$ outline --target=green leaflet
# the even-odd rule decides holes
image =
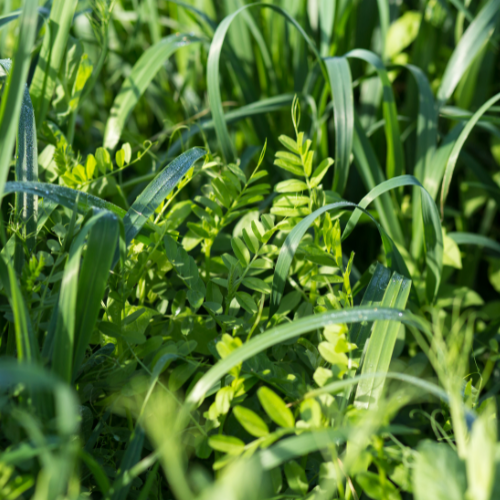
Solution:
[[[362,364],[361,374],[366,375],[376,373],[385,373],[388,371],[399,329],[401,325],[399,323],[390,321],[378,321],[373,324],[373,329]],[[391,307],[404,310],[409,296],[411,285],[411,281],[395,273],[394,273],[389,283],[381,303],[381,307]],[[357,407],[368,408],[372,405],[376,406],[382,395],[385,379],[380,380],[367,378],[360,381],[357,388],[354,404]]]
[[[298,223],[288,235],[281,249],[275,269],[273,280],[270,308],[270,317],[275,313],[279,306],[283,293],[291,264],[301,240],[304,235],[315,219],[330,210],[345,208],[358,209],[368,214],[375,223],[381,236],[386,256],[390,266],[392,266],[405,276],[409,276],[408,269],[397,248],[380,224],[362,207],[353,203],[347,202],[339,202],[327,205],[318,209]]]
[[[308,316],[289,323],[277,326],[258,336],[253,338],[213,366],[197,383],[190,393],[186,401],[185,411],[189,410],[192,406],[201,400],[209,389],[213,386],[232,368],[240,363],[277,344],[296,338],[302,334],[331,324],[354,323],[366,321],[385,320],[399,321],[424,331],[426,328],[420,319],[407,311],[401,311],[390,308],[383,308],[375,306],[355,307],[338,311],[329,311],[318,315]]]
[[[54,347],[52,359],[52,370],[65,381],[71,382],[79,367],[75,362],[81,362],[96,320],[107,280],[111,262],[115,252],[118,235],[118,220],[113,213],[102,211],[88,220],[72,243],[64,271],[59,298],[54,336]],[[89,235],[87,250],[82,267],[89,275],[79,277],[81,257],[87,235]],[[98,259],[103,261],[97,265]]]
[[[491,37],[495,28],[500,12],[500,0],[489,0],[469,26],[455,49],[449,61],[442,79],[437,95],[438,106],[441,107],[450,98],[465,72],[484,45]]]
[[[16,336],[16,341],[17,353],[19,361],[36,362],[39,358],[39,349],[32,327],[29,313],[24,301],[14,269],[9,261],[5,262],[4,258],[0,255],[0,279],[4,288],[13,312]]]
[[[360,59],[372,65],[377,72],[383,86],[383,113],[385,121],[385,132],[387,144],[387,149],[386,172],[388,178],[400,175],[405,171],[403,150],[397,117],[397,110],[391,83],[388,76],[387,71],[381,59],[375,53],[362,49],[356,49],[347,53],[344,57]]]
[[[164,168],[158,175],[142,192],[127,212],[123,220],[125,228],[126,242],[128,246],[160,204],[175,187],[196,161],[205,155],[206,151],[200,148],[192,148],[181,155]]]
[[[427,271],[426,282],[427,299],[432,304],[437,294],[441,279],[443,252],[443,244],[441,224],[438,210],[431,196],[415,177],[406,175],[387,180],[383,182],[369,192],[359,203],[359,207],[365,208],[378,196],[390,190],[401,186],[410,185],[416,186],[420,188],[421,196],[421,212],[424,222]],[[361,211],[355,210],[348,222],[344,231],[343,240],[349,235],[354,228],[361,215]]]
[[[140,98],[165,62],[172,54],[180,48],[187,46],[193,43],[201,41],[199,38],[188,34],[175,34],[162,39],[143,53],[124,82],[114,102],[110,112],[110,116],[106,124],[104,136],[104,147],[111,150],[115,148],[120,138],[124,126],[130,114]]]
[[[243,6],[232,14],[224,18],[215,32],[210,49],[207,65],[207,81],[209,104],[211,110],[215,128],[222,152],[226,161],[231,162],[235,160],[235,154],[226,123],[222,106],[220,87],[219,65],[222,48],[226,34],[232,22],[236,16],[244,10],[250,7],[254,7],[269,8],[277,12],[281,15],[289,22],[294,25],[311,48],[319,61],[320,59],[319,54],[314,44],[300,25],[292,17],[279,7],[274,5],[259,2]]]
[[[78,0],[54,0],[52,6],[37,66],[33,78],[30,91],[36,118],[36,122],[39,128],[44,121],[56,86],[56,81],[66,48],[67,42]]]
[[[335,139],[336,143],[335,154],[335,171],[332,190],[342,194],[345,189],[347,183],[351,158],[354,130],[354,108],[352,88],[352,79],[349,64],[345,58],[335,58],[328,58],[324,60],[328,72],[329,82],[333,96],[335,127]]]
[[[498,93],[481,106],[474,114],[463,129],[455,142],[447,160],[446,167],[444,172],[440,203],[441,205],[441,212],[444,213],[444,205],[446,201],[455,167],[461,150],[470,133],[483,114],[497,102],[500,100],[500,93]]]
[[[500,244],[494,240],[490,238],[474,233],[452,232],[447,235],[459,245],[473,245],[482,247],[487,248],[499,254],[500,256]]]
[[[3,195],[12,156],[12,152],[18,128],[24,95],[25,83],[28,75],[31,53],[36,35],[38,0],[26,0],[20,22],[20,30],[17,49],[13,63],[5,84],[0,107],[0,199]]]

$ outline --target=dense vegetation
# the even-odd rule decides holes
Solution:
[[[256,499],[494,500],[500,497],[500,445],[497,440],[499,395],[500,259],[498,208],[500,199],[499,42],[500,0],[272,0],[254,4],[241,0],[2,0],[0,23],[0,199],[0,499],[18,499]]]

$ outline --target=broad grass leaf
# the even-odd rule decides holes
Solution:
[[[330,87],[333,95],[336,145],[335,152],[335,170],[332,190],[342,194],[344,191],[348,180],[354,132],[354,102],[352,88],[352,79],[349,64],[346,58],[342,57],[326,58],[325,63],[328,74]],[[323,163],[318,167],[318,171],[313,177],[313,184],[317,186],[329,165]]]
[[[192,148],[181,155],[164,168],[155,179],[151,181],[138,197],[127,212],[123,220],[125,228],[125,237],[127,246],[128,246],[160,204],[175,187],[196,161],[205,156],[205,150],[198,148]]]

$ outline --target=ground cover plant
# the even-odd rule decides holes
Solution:
[[[265,499],[486,500],[500,498],[500,445],[498,441],[500,290],[500,254],[498,215],[500,150],[498,64],[500,0],[274,0],[252,3],[241,0],[3,0],[0,4],[0,241],[0,499]]]

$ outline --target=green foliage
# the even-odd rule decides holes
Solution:
[[[462,2],[458,0],[250,2],[246,0],[88,0],[4,0],[0,15],[0,248],[0,498],[140,500],[284,499],[493,500],[500,496],[498,424],[500,304],[499,182],[497,54],[500,1]]]

